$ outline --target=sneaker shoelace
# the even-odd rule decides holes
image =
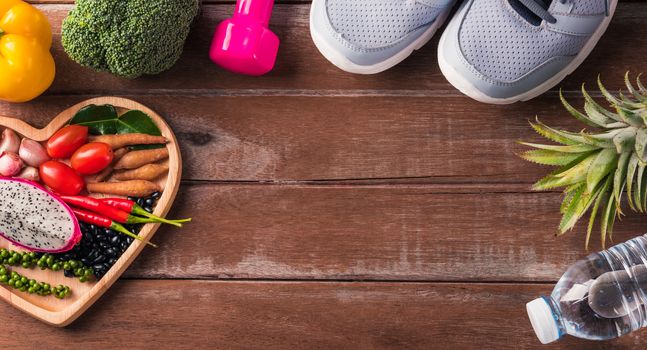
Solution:
[[[546,2],[541,0],[517,0],[524,6],[533,14],[549,23],[556,23],[556,18],[549,13],[548,9],[550,2]],[[556,0],[563,4],[567,2],[567,0]]]
[[[529,11],[540,19],[552,24],[556,23],[557,19],[548,12],[549,5],[553,2],[550,0],[516,0],[520,3]],[[608,0],[604,0],[605,2],[605,9],[606,15],[608,15],[609,9],[609,4]],[[565,4],[571,0],[555,0],[560,2],[561,4]]]

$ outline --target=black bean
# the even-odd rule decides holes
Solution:
[[[70,278],[76,277],[74,275],[74,271],[72,270],[64,270],[64,276]]]
[[[145,206],[149,206],[149,207],[153,205],[155,203],[155,199],[151,198],[149,198],[144,201]]]
[[[117,259],[115,258],[111,258],[108,260],[108,264],[112,266],[113,265],[116,263]]]
[[[106,256],[104,255],[99,255],[98,257],[94,259],[93,264],[98,264],[102,263],[106,261]]]
[[[138,198],[136,202],[139,206],[143,206],[144,204],[144,199],[142,198]]]
[[[114,249],[110,248],[103,253],[108,257],[111,258],[116,257],[117,253]]]
[[[157,191],[151,194],[151,198],[155,199],[159,199],[161,196],[161,192]]]
[[[115,236],[110,239],[110,241],[111,245],[116,246],[114,245],[118,245],[121,239],[120,236],[115,235]]]
[[[153,210],[152,206],[146,206],[142,208],[147,212],[150,213],[154,212],[153,211]]]

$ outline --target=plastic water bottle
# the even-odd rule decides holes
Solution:
[[[541,297],[530,302],[526,306],[530,320],[537,336],[542,343],[546,344],[557,340],[566,334],[590,340],[604,340],[618,337],[647,325],[647,234],[633,239],[604,251],[592,254],[572,265],[560,279],[550,296]]]

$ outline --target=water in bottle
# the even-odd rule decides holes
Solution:
[[[647,325],[647,235],[638,237],[604,251],[592,254],[571,266],[557,283],[551,295],[535,299],[527,304],[527,311],[534,330],[540,341],[545,344],[552,342],[567,334],[577,337],[592,340],[603,340],[615,338],[633,331]]]

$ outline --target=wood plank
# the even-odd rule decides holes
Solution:
[[[229,349],[403,349],[574,349],[626,349],[647,342],[647,332],[641,331],[610,342],[587,342],[568,337],[552,346],[543,346],[537,341],[526,316],[524,303],[551,290],[549,285],[502,285],[354,283],[294,283],[278,282],[264,283],[200,281],[128,281],[121,280],[92,309],[76,322],[64,330],[54,329],[35,321],[4,304],[0,305],[0,320],[7,337],[0,337],[0,345],[4,348],[34,348],[46,343],[49,348],[68,348],[74,344],[101,349],[120,349],[125,344],[136,349],[200,348]]]
[[[580,225],[575,231],[559,238],[554,237],[559,219],[560,193],[515,193],[520,187],[512,188],[508,185],[471,187],[406,185],[398,186],[315,186],[186,184],[181,187],[178,198],[170,215],[174,217],[193,217],[194,221],[180,230],[168,227],[160,229],[153,240],[160,245],[160,249],[146,249],[125,274],[132,278],[311,279],[358,280],[475,281],[556,281],[569,265],[589,254],[584,249],[584,226]],[[644,216],[629,215],[616,225],[615,240],[620,243],[647,230]],[[592,251],[600,249],[597,236],[592,239]]]
[[[549,125],[567,127],[575,131],[582,130],[583,124],[568,115],[556,97],[545,96],[532,102],[509,106],[491,106],[484,108],[482,104],[457,97],[442,98],[390,96],[386,97],[288,97],[266,96],[262,97],[139,95],[129,97],[148,106],[166,118],[178,137],[184,160],[184,179],[227,181],[379,180],[419,182],[480,182],[531,183],[544,176],[550,169],[523,161],[516,155],[526,148],[516,144],[517,140],[540,140],[527,123],[537,115]],[[22,118],[37,126],[44,126],[57,113],[90,96],[47,96],[26,104],[0,103],[0,115]],[[579,106],[583,100],[572,97],[573,104]]]
[[[292,4],[276,5],[273,16],[272,28],[282,40],[277,66],[273,72],[263,77],[247,77],[228,73],[211,63],[207,54],[214,28],[222,20],[231,15],[233,5],[227,4],[205,5],[200,19],[196,24],[187,43],[183,57],[173,69],[158,76],[141,78],[133,81],[117,78],[109,74],[98,74],[71,61],[63,51],[60,42],[60,24],[72,5],[51,5],[39,5],[52,22],[55,34],[53,51],[57,64],[57,77],[49,94],[61,94],[89,93],[96,94],[122,94],[125,90],[131,93],[156,94],[177,91],[197,93],[260,94],[315,94],[319,95],[356,94],[345,90],[360,90],[362,94],[387,94],[393,91],[404,94],[421,94],[433,96],[460,95],[442,76],[436,62],[436,51],[439,35],[402,64],[384,73],[371,76],[352,75],[341,71],[325,60],[315,48],[310,38],[308,26],[309,4]],[[647,12],[646,3],[631,3],[621,2],[608,32],[583,66],[561,85],[567,90],[577,90],[582,82],[593,84],[598,74],[614,82],[609,88],[619,88],[622,75],[627,71],[640,72],[643,68],[642,56],[647,55],[647,27],[643,25]]]

